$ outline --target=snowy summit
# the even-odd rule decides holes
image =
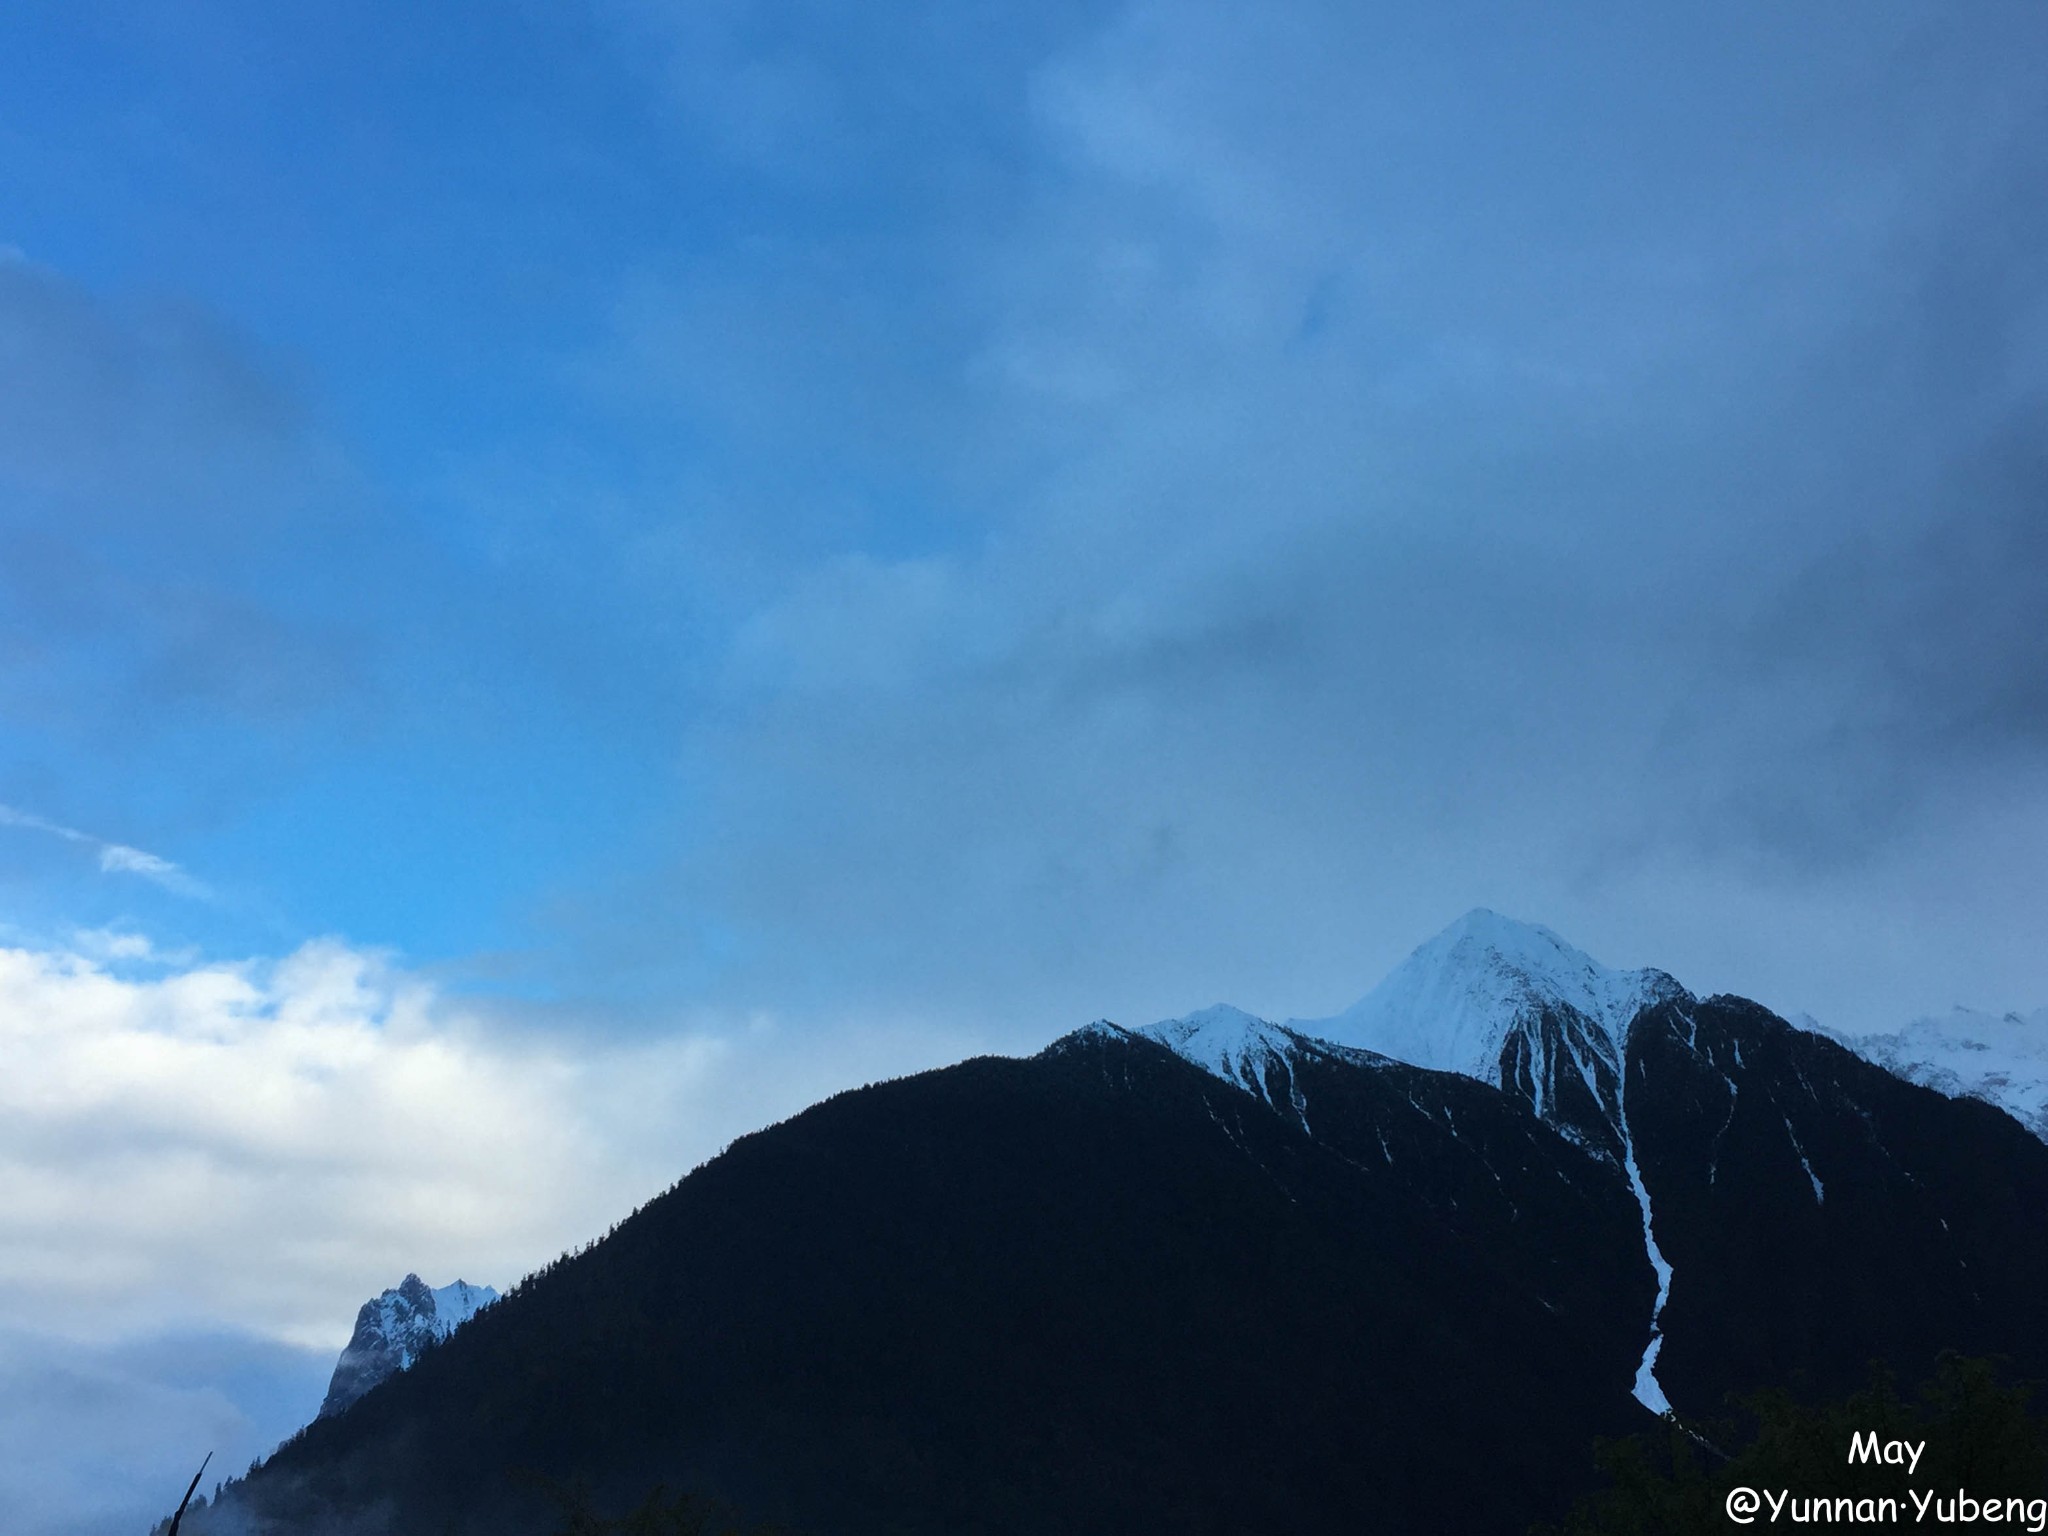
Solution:
[[[1634,1392],[1644,1406],[1661,1413],[1670,1407],[1654,1371],[1662,1343],[1661,1318],[1673,1275],[1655,1238],[1650,1197],[1637,1164],[1624,1102],[1626,1041],[1630,1025],[1646,1006],[1692,996],[1661,970],[1615,971],[1602,966],[1549,930],[1476,908],[1422,946],[1362,1001],[1331,1019],[1275,1025],[1224,1004],[1141,1031],[1214,1074],[1272,1103],[1278,1081],[1305,1131],[1309,1108],[1295,1080],[1293,1065],[1303,1050],[1337,1051],[1360,1061],[1391,1059],[1479,1080],[1525,1101],[1539,1117],[1625,1174],[1641,1212],[1645,1253],[1659,1283]]]
[[[1303,1031],[1432,1069],[1452,1071],[1499,1085],[1502,1054],[1512,1030],[1546,1010],[1566,1009],[1598,1026],[1608,1043],[1618,1050],[1629,1024],[1645,1004],[1685,994],[1677,982],[1661,970],[1609,970],[1544,926],[1518,922],[1486,909],[1474,909],[1420,947],[1365,998],[1331,1019],[1296,1022]]]

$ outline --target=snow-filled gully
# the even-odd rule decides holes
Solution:
[[[1645,1251],[1657,1279],[1657,1292],[1652,1311],[1650,1336],[1639,1362],[1633,1390],[1636,1400],[1660,1415],[1673,1411],[1655,1375],[1655,1365],[1662,1343],[1661,1316],[1669,1296],[1673,1270],[1655,1241],[1651,1201],[1634,1154],[1633,1140],[1626,1112],[1627,1063],[1625,1039],[1620,1045],[1617,1067],[1616,1120],[1622,1143],[1624,1170],[1642,1215]],[[1597,1102],[1599,1096],[1596,1075],[1574,1042],[1568,1042],[1567,1053]]]
[[[1673,1272],[1671,1265],[1663,1256],[1654,1237],[1650,1199],[1634,1157],[1631,1139],[1624,1134],[1625,1168],[1642,1214],[1646,1252],[1658,1280],[1658,1289],[1651,1320],[1651,1335],[1638,1366],[1633,1394],[1644,1406],[1659,1414],[1671,1413],[1670,1405],[1655,1375],[1655,1363],[1662,1345],[1661,1314],[1668,1299]]]
[[[1651,1201],[1635,1157],[1626,1110],[1626,1047],[1624,1042],[1616,1105],[1624,1155],[1624,1167],[1642,1216],[1646,1253],[1659,1283],[1651,1317],[1651,1334],[1637,1369],[1633,1394],[1646,1408],[1663,1416],[1672,1413],[1671,1406],[1655,1375],[1655,1365],[1662,1343],[1661,1316],[1669,1296],[1674,1271],[1659,1249],[1654,1234]]]

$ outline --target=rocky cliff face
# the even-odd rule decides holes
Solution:
[[[354,1332],[341,1354],[318,1416],[325,1418],[341,1412],[384,1379],[410,1366],[423,1351],[440,1342],[499,1295],[494,1289],[460,1281],[432,1290],[415,1274],[408,1274],[400,1284],[365,1303],[358,1313]]]

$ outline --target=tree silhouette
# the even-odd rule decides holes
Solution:
[[[1601,1442],[1595,1452],[1609,1485],[1579,1502],[1562,1526],[1537,1526],[1535,1536],[1724,1536],[1733,1528],[1724,1501],[1735,1488],[1788,1492],[1797,1497],[1897,1498],[1910,1517],[1909,1489],[1949,1496],[1961,1488],[1977,1496],[2039,1498],[2048,1493],[2048,1422],[2029,1412],[2030,1385],[2007,1381],[1999,1361],[1945,1354],[1914,1400],[1901,1397],[1891,1371],[1874,1364],[1868,1386],[1845,1399],[1808,1403],[1781,1389],[1749,1396],[1722,1420],[1698,1424],[1671,1417],[1652,1430],[1620,1440]],[[1852,1437],[1874,1434],[1878,1441],[1925,1442],[1925,1454],[1917,1467],[1850,1462]]]

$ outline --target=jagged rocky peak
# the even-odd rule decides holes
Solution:
[[[410,1366],[423,1350],[440,1341],[499,1296],[493,1287],[473,1285],[460,1279],[440,1288],[430,1288],[415,1274],[408,1274],[399,1285],[364,1303],[357,1316],[354,1332],[339,1358],[319,1417],[340,1413],[385,1378]]]
[[[1629,1024],[1645,1006],[1691,995],[1662,970],[1610,970],[1541,925],[1522,923],[1485,909],[1474,909],[1420,947],[1363,1000],[1331,1019],[1299,1023],[1297,1027],[1337,1042],[1494,1084],[1530,1103],[1540,1116],[1576,1139],[1618,1160],[1623,1151],[1620,1105],[1622,1052]]]

